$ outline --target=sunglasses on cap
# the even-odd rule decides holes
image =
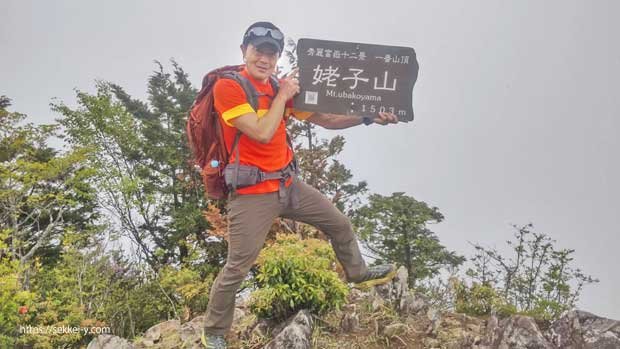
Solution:
[[[261,27],[254,27],[250,29],[249,29],[245,36],[247,38],[251,36],[249,35],[260,36],[265,36],[268,34],[274,39],[278,40],[282,40],[284,37],[282,33],[277,29]]]

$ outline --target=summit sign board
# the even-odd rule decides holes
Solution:
[[[414,48],[309,39],[299,39],[296,49],[298,60],[300,88],[301,92],[295,97],[294,104],[297,109],[318,112],[348,115],[373,116],[380,112],[390,112],[396,115],[400,121],[412,121],[414,117],[412,102],[412,94],[419,68]]]

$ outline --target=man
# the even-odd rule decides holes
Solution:
[[[275,218],[279,216],[310,224],[318,228],[328,236],[338,258],[344,269],[348,281],[366,287],[387,282],[395,276],[395,265],[367,267],[362,257],[349,220],[321,193],[294,176],[293,153],[287,142],[285,121],[288,115],[331,129],[341,129],[363,124],[377,123],[383,125],[398,122],[397,116],[390,113],[381,113],[375,118],[302,112],[287,107],[300,88],[295,71],[280,82],[276,95],[270,82],[284,45],[284,36],[276,26],[268,22],[258,22],[251,25],[245,32],[241,46],[245,67],[241,74],[250,81],[258,93],[258,109],[254,110],[239,83],[231,79],[221,79],[214,86],[214,105],[221,118],[227,149],[231,156],[230,162],[234,163],[238,155],[238,163],[257,167],[265,173],[289,173],[284,178],[265,180],[257,184],[237,189],[229,201],[229,234],[227,262],[212,286],[206,317],[204,342],[207,348],[226,348],[224,337],[232,325],[236,291],[254,263],[264,243],[267,234]],[[237,131],[242,133],[233,152]]]

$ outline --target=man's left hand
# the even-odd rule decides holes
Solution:
[[[398,118],[395,114],[388,112],[380,112],[378,116],[373,119],[374,123],[382,125],[393,124],[394,124],[399,122]]]

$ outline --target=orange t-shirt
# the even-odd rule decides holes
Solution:
[[[241,86],[235,81],[231,79],[222,79],[216,82],[214,89],[214,106],[220,117],[227,149],[230,155],[230,164],[235,161],[235,152],[230,153],[237,130],[231,121],[235,118],[250,112],[255,112],[259,118],[267,113],[275,96],[269,81],[263,82],[253,79],[244,68],[240,73],[249,80],[259,93],[258,102],[258,110],[254,110],[250,104]],[[284,168],[293,159],[293,153],[286,141],[286,116],[281,122],[269,143],[263,144],[250,138],[246,135],[242,134],[237,145],[239,149],[239,160],[240,164],[255,166],[265,172],[273,172]],[[238,189],[237,194],[257,194],[278,191],[279,187],[279,180],[268,180],[249,187]],[[292,108],[292,101],[288,101],[285,115],[292,115],[301,120],[307,119],[312,113],[297,111]]]

